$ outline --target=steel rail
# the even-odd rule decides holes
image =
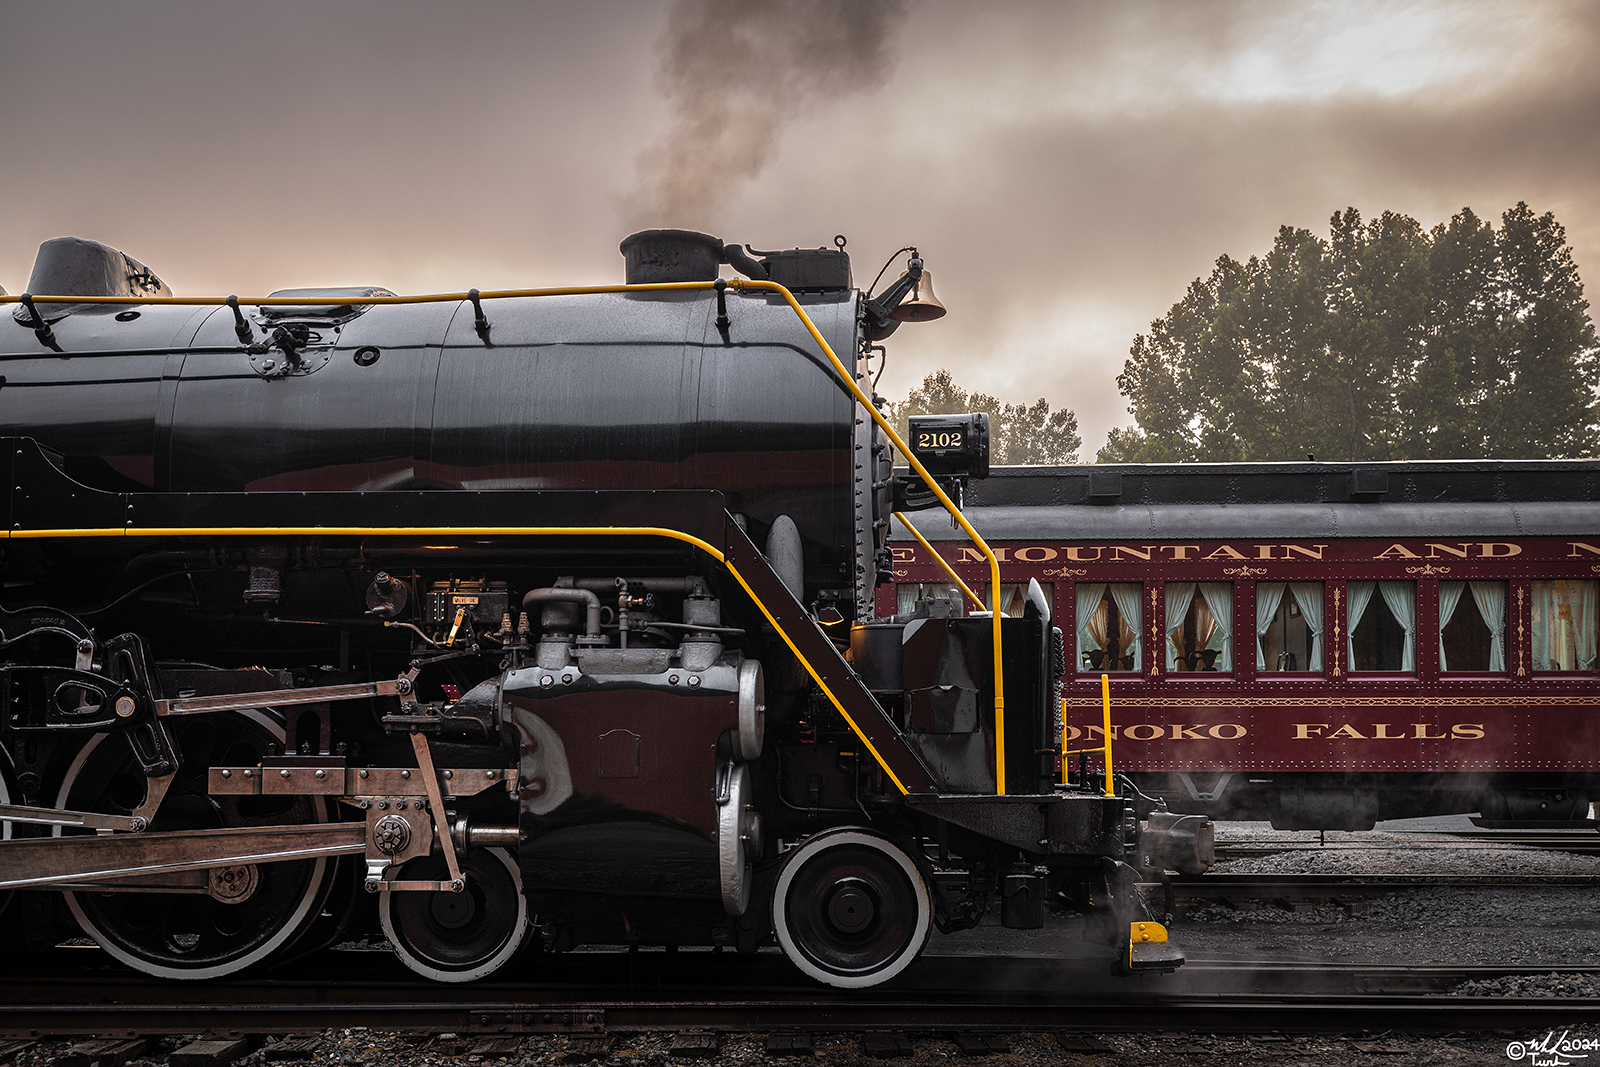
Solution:
[[[1221,874],[1209,873],[1200,876],[1172,878],[1170,884],[1176,897],[1220,899],[1235,898],[1261,898],[1274,899],[1304,897],[1338,898],[1342,896],[1381,894],[1423,888],[1465,887],[1600,887],[1600,874],[1550,874],[1546,875],[1455,873],[1360,874]],[[1141,886],[1154,890],[1164,888],[1167,883],[1141,882]]]
[[[1600,999],[1576,997],[1474,997],[1439,995],[1468,980],[1527,975],[1593,976],[1595,968],[1403,967],[1242,961],[1201,965],[1203,982],[1132,982],[1125,991],[1106,993],[1104,975],[1079,974],[1080,983],[1035,985],[1033,989],[985,992],[980,988],[871,992],[810,989],[734,989],[732,974],[724,988],[684,988],[679,996],[634,996],[549,984],[442,987],[418,981],[262,981],[174,987],[171,983],[20,979],[0,985],[0,1036],[33,1038],[85,1034],[104,1036],[207,1032],[232,1035],[292,1033],[356,1027],[403,1033],[524,1034],[586,1034],[687,1030],[929,1031],[972,1030],[1131,1032],[1171,1031],[1331,1033],[1386,1029],[1424,1032],[1542,1027],[1600,1020]],[[1073,961],[1024,959],[1023,965],[1056,966]],[[1262,989],[1239,989],[1245,979]],[[986,960],[998,967],[1017,961]]]

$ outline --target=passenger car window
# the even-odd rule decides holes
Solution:
[[[1596,665],[1597,596],[1600,592],[1600,584],[1593,580],[1532,581],[1532,658],[1534,671],[1594,670]]]
[[[1142,585],[1135,583],[1077,583],[1075,589],[1078,629],[1078,670],[1086,672],[1141,670],[1140,650]]]
[[[1166,604],[1167,664],[1169,671],[1229,672],[1233,670],[1233,583],[1186,583],[1167,583],[1165,588]]]
[[[948,599],[958,606],[957,614],[965,616],[967,607],[964,594],[959,586],[946,583],[901,583],[896,585],[896,614],[909,614],[919,599]]]
[[[1349,661],[1351,671],[1415,671],[1415,582],[1410,581],[1349,582],[1348,601]]]
[[[1504,671],[1506,667],[1504,640],[1506,627],[1506,582],[1457,582],[1440,582],[1439,616],[1440,620],[1440,671]]]
[[[1000,582],[1000,614],[1015,619],[1021,619],[1023,605],[1028,602],[1028,582]],[[1045,603],[1053,603],[1054,588],[1055,582],[1039,582],[1039,588],[1043,590]],[[989,592],[987,585],[983,591],[983,605],[991,611],[994,611],[994,598]]]
[[[1278,583],[1256,584],[1257,622],[1257,672],[1323,671],[1323,608],[1324,582]]]

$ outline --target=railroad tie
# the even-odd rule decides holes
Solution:
[[[121,1067],[126,1061],[136,1058],[149,1047],[150,1041],[142,1038],[126,1039],[96,1039],[74,1044],[50,1061],[53,1067]]]
[[[877,1059],[897,1058],[912,1055],[914,1051],[913,1043],[901,1032],[888,1032],[870,1031],[861,1034],[861,1042],[864,1053],[868,1056]]]
[[[0,1041],[0,1064],[5,1064],[10,1062],[19,1055],[39,1045],[39,1040],[35,1039],[14,1040]]]
[[[814,1057],[815,1054],[811,1034],[802,1032],[781,1032],[769,1034],[765,1039],[764,1048],[766,1055],[770,1057],[803,1056]]]
[[[250,1050],[248,1041],[244,1039],[214,1039],[195,1041],[174,1051],[169,1058],[170,1067],[225,1067],[248,1054]]]
[[[611,1051],[613,1040],[611,1034],[595,1034],[570,1037],[566,1053],[562,1057],[563,1063],[577,1063],[586,1062],[607,1057]]]
[[[719,1054],[719,1038],[715,1032],[688,1030],[674,1034],[669,1051],[669,1055],[676,1058],[695,1059],[713,1059]]]
[[[956,1032],[952,1036],[960,1051],[965,1055],[988,1055],[996,1053],[1007,1054],[1012,1051],[1011,1041],[1008,1035],[983,1032]]]
[[[321,1037],[299,1037],[291,1036],[266,1046],[262,1051],[265,1062],[276,1062],[306,1060],[312,1059],[323,1043]]]

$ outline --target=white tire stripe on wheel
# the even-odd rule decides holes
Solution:
[[[821,833],[796,849],[785,864],[774,890],[772,916],[774,932],[786,957],[808,976],[826,984],[843,988],[862,988],[884,983],[897,975],[919,956],[929,936],[932,918],[932,902],[927,884],[914,862],[891,840],[875,832],[853,829],[842,829]],[[796,943],[789,928],[785,901],[794,877],[810,858],[829,848],[850,844],[862,845],[879,852],[895,861],[907,875],[917,899],[917,920],[913,934],[904,950],[883,967],[868,974],[842,975],[818,966]]]

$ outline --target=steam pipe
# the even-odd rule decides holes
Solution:
[[[704,578],[695,574],[683,577],[627,578],[626,583],[629,588],[655,593],[678,593],[692,595],[706,595],[706,584]],[[618,588],[616,578],[577,578],[574,583],[577,588],[602,592],[615,592]]]
[[[525,594],[522,604],[523,610],[528,610],[532,604],[544,602],[582,603],[586,608],[586,618],[585,631],[587,636],[595,636],[600,634],[600,604],[598,596],[593,592],[585,589],[569,588],[543,588],[531,590]]]
[[[769,274],[766,268],[749,254],[739,244],[728,244],[723,249],[725,260],[738,271],[753,280],[768,280]]]

